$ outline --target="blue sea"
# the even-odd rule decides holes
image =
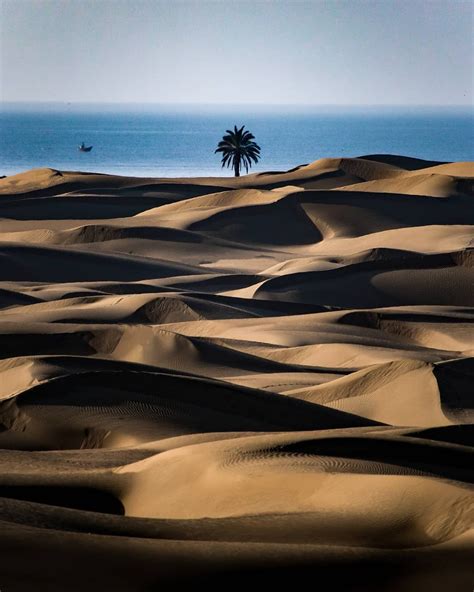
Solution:
[[[243,106],[185,106],[61,104],[4,104],[0,105],[0,175],[8,175],[40,167],[142,176],[172,177],[181,176],[232,176],[231,169],[221,169],[219,156],[214,151],[225,130],[234,125],[244,125],[253,132],[261,148],[262,160],[251,171],[273,171],[284,170],[325,157],[353,157],[371,154],[401,154],[430,160],[449,161],[474,161],[474,110],[458,108],[361,108],[326,107],[314,108]],[[78,152],[80,142],[94,146],[90,153]]]

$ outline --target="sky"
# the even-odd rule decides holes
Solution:
[[[176,0],[0,0],[0,97],[1,101],[120,102],[190,104],[401,105],[473,105],[473,2],[469,0],[249,0],[192,1]]]

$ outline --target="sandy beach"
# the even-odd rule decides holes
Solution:
[[[156,179],[39,169],[0,179],[0,591],[153,591],[179,583],[211,586],[292,584],[309,577],[318,589],[346,590],[404,592],[471,591],[474,544],[473,433],[474,315],[474,163],[437,163],[400,156],[371,155],[359,158],[327,158],[284,172],[268,172],[238,177]]]

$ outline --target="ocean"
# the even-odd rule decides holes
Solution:
[[[313,108],[245,106],[221,107],[127,105],[33,104],[2,104],[0,108],[0,175],[9,175],[40,167],[141,176],[166,177],[189,176],[232,176],[232,169],[221,169],[219,156],[214,151],[225,130],[236,125],[244,125],[254,134],[261,149],[261,162],[251,172],[286,170],[322,157],[354,157],[372,154],[398,154],[440,161],[474,161],[474,110],[458,108],[345,108],[341,107]],[[80,152],[77,147],[81,142],[94,147],[90,153]]]

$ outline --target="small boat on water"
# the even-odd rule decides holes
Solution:
[[[92,150],[93,146],[85,146],[84,142],[82,142],[78,149],[82,152],[90,152]]]

